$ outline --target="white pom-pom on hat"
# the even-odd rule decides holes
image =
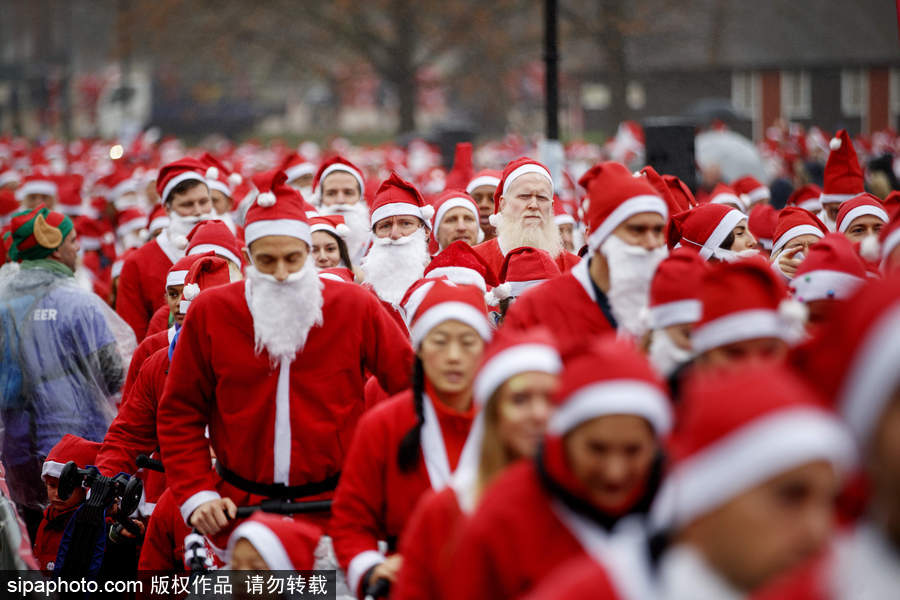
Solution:
[[[188,244],[188,240],[186,236],[182,235],[178,235],[174,241],[174,243],[178,249],[182,250],[186,248]]]
[[[430,221],[434,215],[434,208],[431,204],[421,207],[421,213],[423,217],[426,221]]]
[[[232,187],[240,185],[243,181],[242,176],[236,172],[232,172],[228,177],[228,182]]]
[[[201,291],[199,285],[195,283],[192,283],[184,285],[183,290],[183,297],[187,300],[194,300]]]
[[[829,146],[831,150],[836,150],[840,149],[842,144],[842,140],[838,137],[834,137],[829,141]]]
[[[501,221],[501,215],[497,213],[493,214],[491,214],[488,219],[490,225],[494,227],[498,227]]]
[[[343,238],[349,236],[351,233],[351,229],[344,223],[339,223],[335,228],[339,236]]]
[[[142,241],[146,241],[150,239],[150,231],[145,228],[143,228],[138,231],[138,236]]]
[[[218,167],[213,166],[209,166],[206,171],[205,176],[206,179],[218,179],[219,173]]]
[[[778,307],[778,314],[786,327],[790,342],[798,342],[804,338],[805,326],[808,316],[808,308],[806,304],[793,299],[786,299],[781,301]]]
[[[499,303],[501,301],[511,296],[512,292],[511,284],[508,282],[504,282],[493,288],[489,294],[492,296],[493,302],[489,302],[489,304]]]
[[[264,192],[257,195],[256,201],[260,206],[267,207],[271,207],[276,203],[276,199],[275,195],[271,192]]]
[[[866,260],[870,261],[874,261],[879,258],[881,250],[881,245],[878,239],[875,235],[868,235],[860,242],[860,256]]]

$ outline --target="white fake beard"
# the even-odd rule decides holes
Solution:
[[[178,239],[181,235],[186,237],[195,226],[202,221],[216,218],[213,213],[214,211],[198,216],[183,216],[179,215],[173,210],[169,215],[170,224],[166,227],[166,231],[169,241],[178,247]]]
[[[653,366],[662,377],[667,378],[679,367],[689,361],[693,356],[692,352],[683,349],[676,345],[667,332],[663,329],[659,329],[652,332],[648,358]]]
[[[637,337],[643,336],[647,329],[646,317],[649,300],[649,289],[658,264],[668,255],[668,249],[664,246],[649,251],[642,247],[628,244],[615,235],[610,235],[600,248],[607,261],[609,272],[610,287],[608,297],[612,312],[618,323],[619,329]]]
[[[322,289],[324,285],[318,277],[314,267],[309,260],[300,271],[293,273],[283,282],[278,282],[273,276],[261,273],[253,266],[246,267],[247,286],[250,286],[249,305],[254,327],[255,350],[258,354],[267,349],[274,365],[284,358],[290,360],[304,347],[309,331],[314,327],[323,323],[322,307],[323,303]]]
[[[712,256],[723,261],[733,263],[748,257],[759,255],[759,250],[755,249],[748,249],[740,251],[734,251],[722,248],[715,248],[713,251]]]
[[[395,305],[399,304],[407,290],[413,283],[422,277],[429,258],[426,229],[422,226],[411,235],[396,240],[388,238],[375,238],[369,252],[362,261],[361,265],[365,272],[364,282],[370,284],[381,299]]]
[[[831,219],[828,215],[828,211],[822,208],[818,215],[820,219],[826,227],[828,231],[833,233],[837,231],[837,226],[835,221]]]
[[[552,219],[543,221],[539,226],[525,226],[520,220],[511,218],[499,212],[500,221],[496,229],[499,246],[504,255],[515,248],[526,246],[547,251],[554,259],[564,250],[558,227]]]
[[[371,236],[371,226],[368,208],[364,200],[360,199],[353,205],[339,204],[327,206],[323,205],[319,207],[319,212],[325,215],[339,215],[344,217],[346,224],[351,231],[345,240],[347,244],[351,262],[358,264],[366,253]]]

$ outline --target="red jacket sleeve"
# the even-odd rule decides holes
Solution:
[[[137,469],[135,462],[136,457],[143,453],[148,455],[155,450],[158,445],[156,428],[158,399],[155,395],[159,385],[155,379],[160,376],[159,368],[145,368],[140,371],[127,402],[123,402],[117,415],[107,432],[96,459],[96,465],[103,475],[113,476],[119,472],[133,474]],[[145,366],[152,367],[149,361],[145,361]]]
[[[138,570],[146,571],[180,572],[185,570],[183,559],[183,536],[189,531],[181,521],[171,493],[167,491],[160,499],[149,522],[139,557]],[[181,540],[175,539],[178,535],[182,536]]]
[[[193,303],[180,331],[158,410],[157,433],[168,481],[177,505],[181,507],[186,522],[188,515],[184,515],[186,501],[201,502],[219,497],[215,487],[217,478],[211,466],[208,440],[204,436],[214,398],[216,382],[211,363],[211,342],[208,332],[216,329],[207,324],[207,315],[215,311],[215,305],[206,306],[210,296],[200,295]]]
[[[141,275],[137,262],[131,258],[125,261],[119,278],[116,299],[116,311],[134,330],[137,340],[140,341],[144,338],[153,306],[147,306],[144,299],[140,283]]]
[[[401,392],[409,387],[412,371],[413,353],[407,332],[403,331],[386,310],[381,306],[376,297],[367,298],[369,317],[364,324],[363,338],[364,342],[365,366],[377,379],[382,389],[390,396]]]

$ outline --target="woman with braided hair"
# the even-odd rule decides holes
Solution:
[[[376,406],[360,420],[346,459],[332,509],[331,533],[339,562],[346,572],[349,588],[361,598],[369,585],[380,579],[393,582],[402,564],[402,557],[397,554],[387,556],[378,550],[378,541],[387,540],[390,554],[420,496],[429,489],[439,490],[448,485],[461,455],[475,412],[472,397],[473,382],[485,345],[491,334],[483,293],[474,286],[458,286],[442,280],[424,284],[421,304],[409,311],[411,340],[416,351],[412,388]]]

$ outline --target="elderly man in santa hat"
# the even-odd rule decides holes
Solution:
[[[587,220],[590,224],[587,237],[588,253],[572,270],[523,294],[509,310],[504,319],[504,326],[522,329],[540,325],[546,326],[563,338],[579,339],[587,334],[596,334],[618,329],[636,337],[646,333],[646,311],[651,280],[658,264],[667,254],[664,233],[668,211],[665,201],[645,178],[634,178],[625,166],[612,161],[593,166],[580,180],[580,184],[588,190],[589,204]]]
[[[434,213],[433,207],[427,203],[415,186],[393,173],[376,192],[371,219],[371,229],[374,235],[373,245],[362,261],[361,266],[365,273],[364,284],[373,290],[401,325],[404,321],[396,308],[411,285],[422,277],[430,258],[428,251],[428,224]]]
[[[370,292],[351,284],[318,278],[309,256],[310,230],[300,193],[285,184],[285,174],[276,172],[248,210],[245,231],[249,265],[246,280],[208,290],[194,300],[181,329],[158,413],[157,431],[168,480],[185,522],[206,535],[227,534],[237,506],[255,504],[267,498],[306,500],[331,498],[356,424],[363,411],[363,388],[367,371],[373,373],[383,388],[393,395],[407,387],[413,354],[405,335]],[[217,457],[215,471],[209,463],[209,445]],[[324,524],[329,515],[319,514],[309,517]],[[217,547],[224,548],[224,537],[212,537]]]
[[[133,329],[139,341],[145,336],[151,317],[165,302],[163,292],[169,267],[183,255],[188,243],[187,236],[198,222],[212,217],[213,206],[206,178],[206,166],[197,159],[184,158],[162,167],[157,180],[157,190],[166,207],[170,221],[165,230],[126,259],[119,278],[116,300],[116,311]]]
[[[494,214],[490,216],[490,223],[496,227],[497,237],[476,246],[476,250],[495,272],[501,271],[504,257],[509,251],[522,246],[530,246],[547,251],[556,261],[560,271],[566,272],[578,262],[578,257],[564,249],[553,213],[553,183],[548,169],[539,162],[524,157],[508,163],[494,195]]]

